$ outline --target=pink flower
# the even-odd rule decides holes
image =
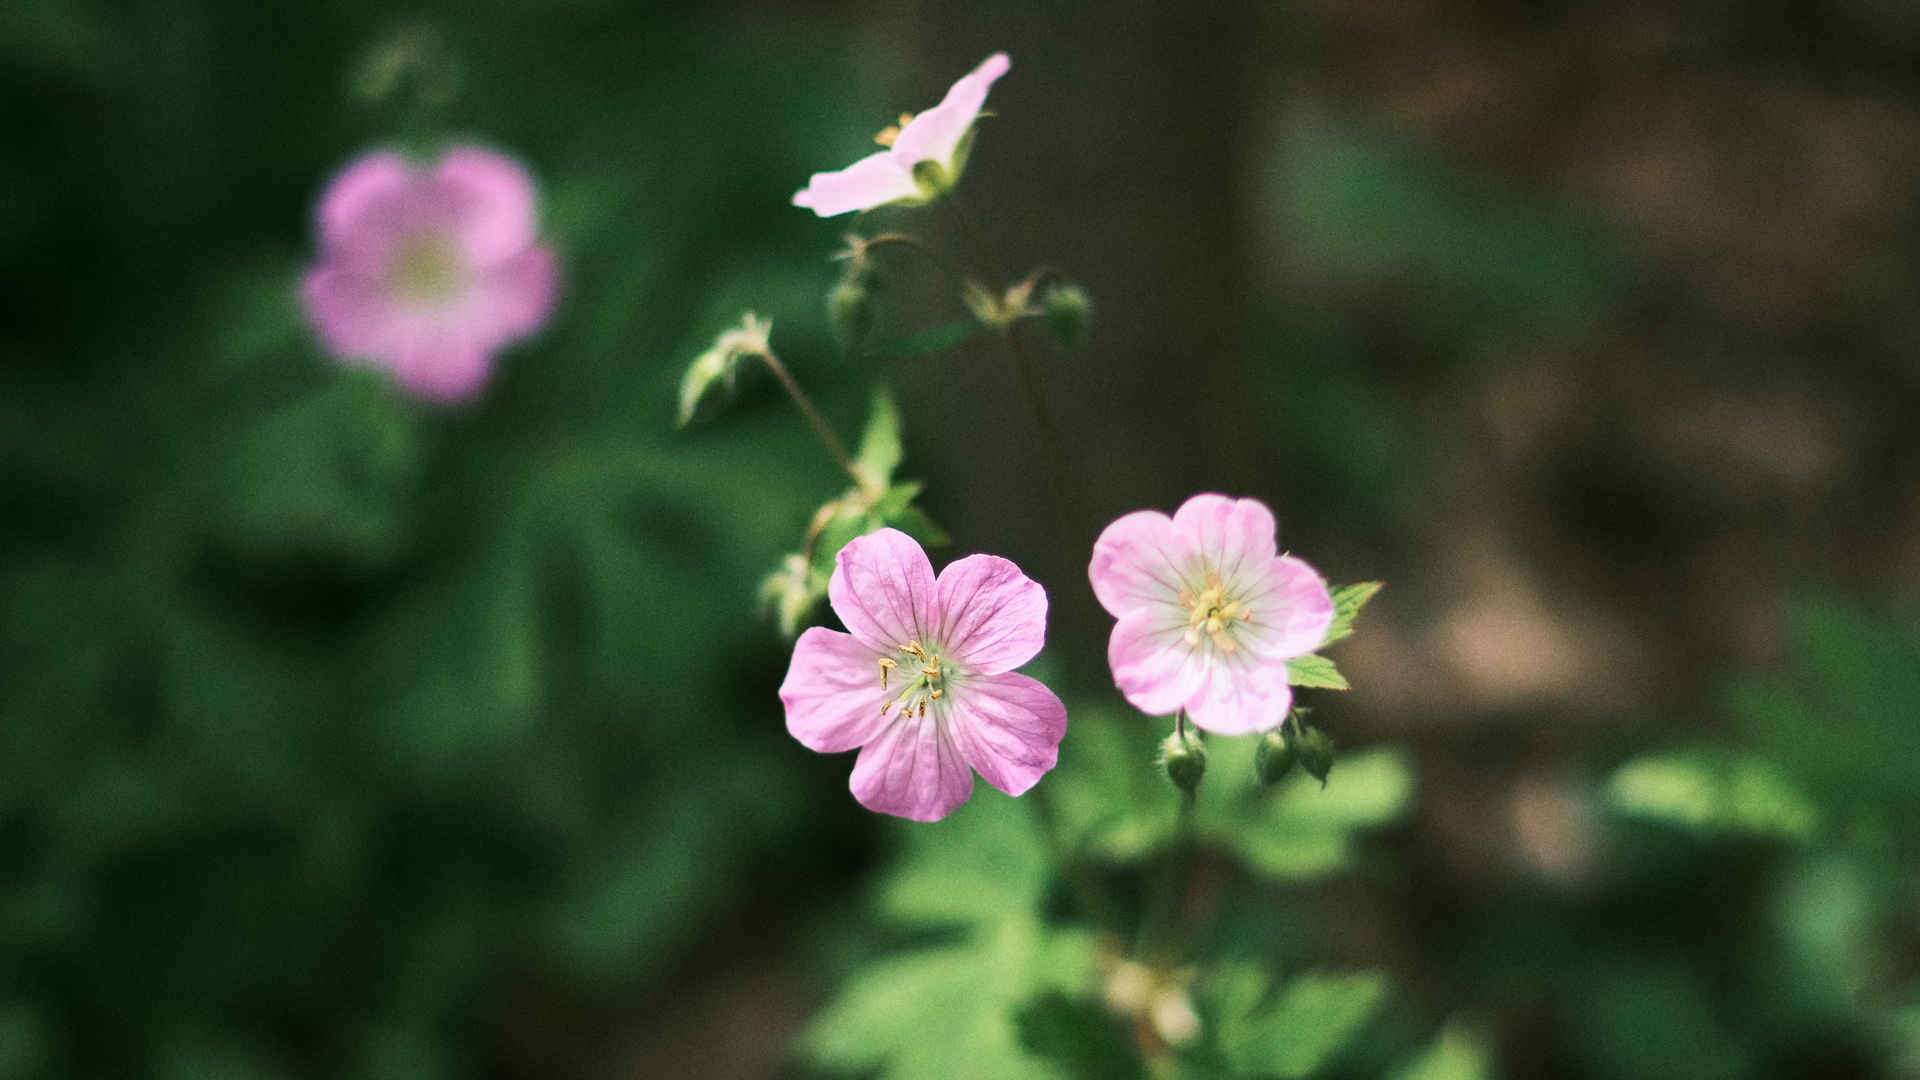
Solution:
[[[1098,601],[1118,619],[1109,641],[1109,661],[1117,686],[1135,707],[1154,716],[1185,709],[1199,727],[1220,734],[1241,734],[1275,728],[1285,717],[1293,700],[1285,661],[1310,653],[1322,643],[1334,613],[1326,582],[1308,565],[1294,556],[1277,554],[1275,517],[1260,501],[1200,493],[1187,500],[1171,518],[1157,511],[1135,511],[1112,522],[1096,541],[1088,574]]]
[[[370,362],[389,370],[408,391],[448,402],[473,396],[487,377],[493,352],[539,328],[552,306],[558,272],[552,251],[536,243],[535,190],[518,163],[481,148],[464,146],[448,150],[431,169],[419,169],[389,151],[362,156],[334,178],[321,198],[316,215],[322,258],[305,276],[302,291],[306,313],[327,347],[344,359]]]
[[[970,797],[974,772],[1008,795],[1024,794],[1054,765],[1066,725],[1065,706],[1045,685],[1011,670],[1030,660],[1043,645],[1047,607],[1045,591],[1007,559],[981,554],[956,560],[936,578],[921,546],[899,530],[885,529],[850,541],[840,552],[829,585],[829,602],[850,633],[815,627],[801,634],[780,693],[790,734],[812,750],[834,753],[861,747],[849,784],[854,796],[871,810],[921,821],[938,821]]]
[[[900,125],[881,132],[875,139],[888,149],[869,155],[842,170],[812,174],[808,187],[794,194],[793,205],[815,209],[817,216],[828,217],[897,202],[927,202],[951,189],[960,177],[971,141],[971,132],[992,84],[1011,67],[1007,55],[998,52],[953,85],[940,104],[916,116],[902,115]]]

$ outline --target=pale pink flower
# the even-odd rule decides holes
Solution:
[[[1005,558],[981,554],[955,560],[936,578],[922,547],[904,533],[889,528],[852,540],[840,551],[828,591],[830,604],[850,632],[811,627],[797,640],[789,671],[779,691],[789,732],[812,750],[831,753],[861,748],[850,779],[851,792],[868,809],[920,821],[940,820],[970,797],[974,772],[1008,795],[1022,795],[1054,766],[1066,725],[1065,705],[1040,682],[1012,671],[1040,651],[1045,633],[1047,602],[1044,590]]]
[[[1292,703],[1286,660],[1310,653],[1322,643],[1333,616],[1333,601],[1321,576],[1299,558],[1277,553],[1275,517],[1260,501],[1200,493],[1187,500],[1171,518],[1157,511],[1134,511],[1112,522],[1096,541],[1088,574],[1097,599],[1118,621],[1110,637],[1109,660],[1115,682],[1132,705],[1153,716],[1185,709],[1200,728],[1226,735],[1268,730],[1282,723]]]
[[[971,132],[992,84],[1011,67],[1007,55],[997,52],[953,85],[940,104],[915,116],[902,116],[900,125],[883,130],[877,138],[886,148],[837,171],[812,174],[808,187],[794,194],[793,205],[812,209],[822,218],[898,202],[925,202],[951,189],[961,175],[971,140]]]
[[[306,313],[325,345],[343,359],[385,367],[409,391],[446,402],[471,397],[486,380],[494,351],[537,330],[551,309],[558,274],[553,252],[537,243],[535,187],[518,163],[482,148],[462,146],[450,149],[430,168],[417,168],[391,151],[368,154],[348,165],[327,187],[316,210],[321,259],[305,276],[302,292]]]

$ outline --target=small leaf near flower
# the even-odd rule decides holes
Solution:
[[[1287,660],[1288,680],[1291,685],[1312,688],[1346,690],[1351,688],[1349,683],[1329,658],[1315,654]]]
[[[1384,582],[1375,581],[1334,587],[1331,592],[1334,603],[1334,617],[1322,642],[1322,647],[1343,639],[1352,634],[1354,621],[1358,613],[1384,586]]]

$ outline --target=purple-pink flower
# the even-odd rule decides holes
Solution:
[[[1044,590],[1005,558],[981,554],[955,560],[936,577],[922,548],[906,534],[889,528],[852,540],[840,552],[829,585],[829,602],[849,632],[811,627],[797,640],[789,671],[780,689],[789,733],[813,750],[831,753],[861,748],[850,779],[851,792],[868,809],[920,821],[940,820],[970,797],[974,772],[1008,795],[1022,795],[1053,767],[1066,726],[1066,709],[1057,696],[1036,680],[1013,672],[1043,647],[1048,602]]]
[[[1098,601],[1118,619],[1109,641],[1109,660],[1115,682],[1131,704],[1152,716],[1184,709],[1203,730],[1230,735],[1266,730],[1281,724],[1292,704],[1286,661],[1310,653],[1322,643],[1334,614],[1333,602],[1322,577],[1301,559],[1277,553],[1275,520],[1268,507],[1256,500],[1201,493],[1188,499],[1171,518],[1157,511],[1137,511],[1118,518],[1105,529],[1095,544],[1089,574]]]
[[[473,396],[488,377],[493,352],[535,331],[550,313],[558,272],[553,252],[537,243],[535,188],[518,163],[485,149],[462,145],[449,150],[430,168],[417,168],[393,152],[377,152],[358,158],[332,180],[316,207],[321,259],[305,276],[302,292],[307,315],[327,347],[345,360],[369,362],[387,369],[408,391],[448,402]]]
[[[997,52],[953,85],[940,104],[915,116],[902,115],[899,125],[883,130],[875,139],[886,148],[837,171],[812,174],[808,187],[794,194],[793,205],[813,209],[822,218],[898,202],[925,202],[951,189],[962,173],[974,126],[992,84],[1011,67],[1007,55]]]

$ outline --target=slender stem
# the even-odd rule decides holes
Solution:
[[[1172,964],[1177,958],[1176,932],[1180,918],[1181,901],[1186,888],[1193,851],[1193,796],[1183,792],[1172,842],[1150,898],[1136,946],[1136,954],[1143,962]]]
[[[907,233],[892,232],[859,239],[858,247],[862,249],[890,245],[904,246],[915,250],[933,262],[956,288],[963,286],[968,279],[964,272],[948,256],[919,237]]]
[[[754,353],[767,365],[834,458],[859,487],[863,483],[862,476],[851,455],[824,418],[785,367],[770,350],[761,350]]]
[[[1050,454],[1056,462],[1064,460],[1064,449],[1057,429],[1040,391],[1035,366],[1022,344],[1014,326],[1009,325],[1001,329],[1001,335],[1008,345],[1024,396]]]

